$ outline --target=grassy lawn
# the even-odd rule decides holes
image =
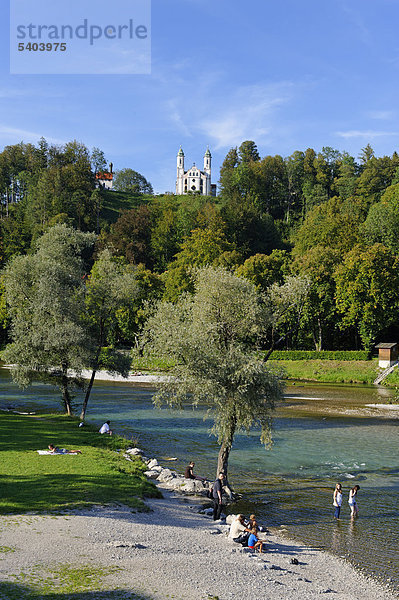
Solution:
[[[1,485],[0,514],[21,513],[32,511],[48,512],[87,507],[96,504],[120,503],[139,509],[145,509],[143,497],[159,497],[160,493],[156,488],[143,474],[145,467],[141,460],[134,457],[131,463],[115,450],[129,447],[129,442],[118,436],[102,436],[91,426],[78,427],[78,420],[59,415],[48,414],[29,416],[0,412],[0,481]],[[46,449],[50,442],[62,448],[83,450],[81,455],[39,455],[35,450]]]
[[[143,356],[145,357],[134,356],[131,367],[132,372],[138,371],[161,372],[168,372],[171,368],[175,366],[176,362],[172,359],[165,358],[152,356]]]
[[[101,212],[101,218],[110,223],[114,223],[119,218],[121,211],[136,208],[140,205],[149,201],[146,198],[139,194],[135,194],[130,192],[124,192],[109,190],[103,190],[104,198],[104,203]]]
[[[280,360],[273,363],[278,367],[282,367],[286,373],[286,379],[292,380],[314,381],[328,383],[351,383],[372,384],[374,380],[379,372],[378,365],[378,359],[367,361],[349,361],[315,360],[300,360],[296,361]]]

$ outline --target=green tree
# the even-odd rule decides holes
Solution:
[[[139,194],[146,194],[153,195],[153,189],[151,183],[147,181],[144,176],[130,168],[125,168],[116,172],[114,179],[113,188],[117,191],[133,192]]]
[[[93,147],[90,158],[91,162],[92,169],[94,173],[97,173],[105,170],[107,166],[107,162],[103,151],[96,147]]]
[[[237,276],[247,279],[253,283],[257,289],[261,289],[265,290],[274,283],[282,283],[285,277],[289,272],[289,261],[286,250],[273,250],[270,255],[262,254],[256,254],[250,257],[241,265],[236,270]]]
[[[302,324],[303,334],[310,333],[314,346],[317,351],[324,349],[325,340],[334,330],[339,320],[337,313],[335,299],[336,288],[335,284],[334,273],[342,258],[339,251],[333,248],[320,246],[315,246],[302,255],[297,257],[294,268],[300,275],[308,277],[310,282],[309,294],[304,307],[304,318]]]
[[[380,244],[375,244],[368,248],[358,245],[349,252],[335,273],[336,287],[336,299],[337,307],[342,315],[342,322],[344,326],[356,326],[360,335],[364,348],[370,350],[379,332],[398,320],[398,309],[399,305],[397,292],[399,285],[399,258],[393,254],[391,250]]]
[[[359,172],[359,167],[355,161],[356,160],[345,151],[341,156],[338,167],[338,174],[335,178],[334,183],[334,188],[338,193],[341,198],[346,199],[355,194]]]
[[[382,196],[381,201],[371,206],[366,220],[361,228],[365,241],[369,244],[380,243],[388,248],[397,255],[399,252],[399,183],[388,187]]]
[[[87,279],[85,299],[86,306],[85,319],[94,341],[94,349],[89,366],[92,371],[90,380],[87,387],[80,417],[83,422],[85,416],[88,402],[97,371],[103,368],[109,372],[121,374],[124,378],[128,376],[131,359],[126,353],[113,349],[105,353],[102,349],[112,343],[112,337],[118,326],[118,311],[131,306],[138,296],[138,286],[136,278],[136,270],[133,266],[124,264],[122,260],[113,257],[109,249],[104,249],[97,258]]]
[[[249,140],[242,142],[238,149],[238,153],[239,159],[241,163],[246,163],[255,162],[260,160],[260,156],[256,145],[254,141]]]
[[[351,249],[359,240],[359,225],[364,219],[360,208],[350,199],[343,201],[335,196],[322,205],[313,207],[307,214],[303,223],[293,235],[294,248],[293,253],[295,257],[306,252],[316,246],[329,247],[333,247],[343,253]]]
[[[269,254],[273,249],[277,249],[283,246],[280,234],[277,229],[273,218],[268,214],[263,214],[259,209],[255,202],[248,198],[244,199],[237,197],[222,207],[221,214],[223,220],[226,224],[226,236],[242,254],[246,258],[256,253]]]
[[[237,187],[234,176],[235,169],[239,163],[237,148],[236,147],[229,150],[222,164],[220,171],[220,178],[219,183],[220,193],[223,198],[226,199],[232,198],[234,195],[238,193]]]
[[[120,256],[124,256],[129,263],[133,263],[137,265],[141,263],[150,268],[153,266],[153,260],[151,244],[152,215],[150,210],[146,205],[142,205],[137,208],[125,211],[111,228],[111,232],[108,238],[108,243],[118,251]]]
[[[37,378],[60,386],[65,412],[72,414],[70,389],[76,380],[67,372],[71,369],[78,374],[89,363],[92,350],[92,340],[82,323],[82,315],[84,311],[84,284],[85,264],[83,258],[84,252],[93,245],[95,238],[94,234],[85,234],[64,225],[57,225],[51,229],[38,240],[36,251],[32,255],[14,257],[5,271],[5,283],[9,317],[11,321],[11,342],[4,352],[4,359],[15,366],[12,370],[12,376],[19,385],[26,386]]]
[[[163,278],[165,286],[165,299],[175,301],[184,291],[192,291],[193,287],[192,275],[193,273],[193,268],[217,264],[219,259],[224,253],[234,250],[234,246],[228,242],[223,226],[216,223],[214,225],[203,229],[198,228],[192,231],[190,236],[186,238],[182,245],[180,252],[177,253],[174,261],[168,266],[168,270],[164,273]]]
[[[254,286],[249,282],[239,278],[220,268],[206,267],[197,271],[194,282],[194,294],[183,297],[175,304],[165,302],[157,305],[154,313],[147,321],[143,335],[146,352],[175,357],[177,364],[171,377],[161,385],[155,397],[155,402],[180,407],[187,401],[196,406],[200,404],[207,406],[213,419],[212,431],[220,443],[217,472],[223,471],[227,475],[229,456],[235,433],[240,430],[249,431],[252,426],[260,426],[262,443],[270,443],[270,413],[276,399],[281,398],[282,388],[279,375],[253,354],[262,339],[269,313]]]

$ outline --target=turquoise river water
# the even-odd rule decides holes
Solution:
[[[369,574],[386,582],[399,592],[399,556],[398,552],[399,526],[399,411],[371,408],[368,404],[386,402],[388,391],[367,386],[298,385],[288,387],[286,400],[275,412],[273,419],[273,448],[266,451],[260,444],[256,430],[250,436],[237,434],[229,465],[230,479],[235,489],[244,495],[233,511],[256,512],[259,521],[311,546],[326,549],[346,558]],[[209,435],[210,421],[203,421],[204,411],[187,408],[183,411],[152,408],[153,390],[149,387],[101,382],[94,386],[88,409],[88,419],[99,424],[109,418],[115,431],[133,440],[150,456],[157,457],[161,464],[182,471],[189,460],[195,460],[197,473],[214,478],[218,448],[214,438]],[[38,384],[21,391],[11,380],[7,370],[0,368],[0,408],[32,411],[49,407],[58,409],[57,394],[52,387]],[[344,499],[340,521],[334,521],[332,514],[332,493],[337,480],[343,483]],[[358,496],[360,518],[351,523],[347,501],[348,490],[357,483],[361,486]],[[176,457],[177,461],[167,461],[171,457]]]

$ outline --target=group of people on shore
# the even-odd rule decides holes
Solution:
[[[258,534],[259,531],[263,531],[262,527],[258,526],[255,515],[251,513],[249,519],[245,519],[244,515],[238,514],[232,523],[229,531],[228,538],[235,542],[240,544],[245,547],[263,552],[263,547],[265,540],[259,539]]]
[[[244,546],[262,552],[264,541],[260,540],[257,535],[258,531],[262,531],[262,528],[257,525],[254,514],[250,515],[249,519],[245,519],[243,515],[239,514],[232,523],[230,529],[229,536],[227,536],[235,542]],[[219,521],[224,507],[223,502],[223,487],[225,479],[225,474],[221,471],[210,489],[209,496],[213,503],[213,521]],[[185,478],[203,481],[206,481],[206,479],[195,474],[194,469],[195,464],[192,460],[185,470]]]
[[[337,482],[333,495],[334,518],[339,520],[340,516],[341,506],[343,501],[342,484]],[[356,485],[350,489],[349,494],[348,503],[350,507],[351,511],[351,517],[352,519],[358,516],[357,495],[358,490],[360,489],[360,485]]]

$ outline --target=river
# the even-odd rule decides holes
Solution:
[[[390,392],[380,388],[314,384],[287,386],[285,402],[277,408],[273,417],[273,447],[267,451],[261,446],[257,432],[236,435],[229,466],[230,479],[236,490],[244,495],[234,511],[256,512],[259,521],[311,546],[329,550],[348,559],[363,570],[399,589],[399,558],[398,554],[399,524],[399,411],[375,409],[366,405],[386,400]],[[152,388],[101,382],[94,386],[88,409],[88,419],[100,423],[109,418],[113,429],[129,438],[145,450],[148,456],[157,456],[161,464],[182,471],[189,460],[196,460],[195,471],[212,479],[215,472],[218,447],[214,438],[209,434],[210,421],[203,421],[205,411],[188,407],[181,411],[152,408]],[[0,368],[0,407],[31,411],[60,407],[53,387],[38,384],[21,391],[11,380],[7,370]],[[335,522],[332,516],[332,493],[336,481],[343,483],[344,499],[340,520]],[[361,485],[358,497],[360,518],[351,523],[347,501],[348,489],[356,484]],[[167,461],[175,456],[177,461]]]

